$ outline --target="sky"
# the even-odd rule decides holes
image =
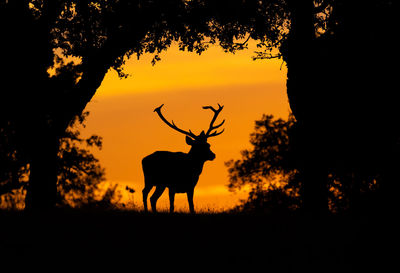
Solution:
[[[124,71],[130,75],[127,79],[120,79],[115,71],[110,70],[86,109],[90,112],[83,135],[97,134],[103,137],[103,150],[93,152],[100,160],[101,165],[106,168],[107,184],[118,184],[125,201],[129,197],[124,189],[126,185],[136,190],[129,198],[139,209],[143,209],[141,193],[144,183],[141,162],[142,158],[158,150],[188,152],[190,148],[185,142],[185,135],[175,131],[162,122],[153,110],[164,103],[163,114],[169,121],[173,120],[177,126],[185,130],[191,130],[197,134],[203,130],[207,130],[213,114],[211,110],[204,110],[201,106],[210,105],[217,107],[218,103],[225,106],[216,123],[225,119],[224,134],[208,139],[212,150],[216,155],[216,160],[206,162],[194,194],[194,202],[197,210],[218,211],[231,208],[248,195],[245,191],[233,193],[228,191],[226,186],[229,181],[227,168],[225,164],[228,160],[241,158],[240,150],[250,149],[249,137],[254,128],[254,121],[260,119],[263,114],[272,114],[276,117],[287,118],[290,110],[286,93],[286,66],[279,59],[253,61],[252,57],[256,48],[254,43],[250,43],[249,49],[232,54],[223,52],[221,48],[214,45],[200,55],[194,53],[179,51],[175,44],[161,55],[161,59],[155,66],[151,65],[152,56],[146,55],[139,60],[134,57],[126,61]],[[188,211],[186,195],[178,193],[175,198],[175,207],[177,211]],[[160,210],[167,210],[169,206],[167,190],[156,204]]]

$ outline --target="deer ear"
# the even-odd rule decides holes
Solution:
[[[188,136],[186,136],[186,143],[189,145],[193,145],[194,144],[194,140]]]

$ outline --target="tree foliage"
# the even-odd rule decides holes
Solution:
[[[271,115],[264,115],[261,120],[255,121],[255,130],[250,136],[250,143],[252,148],[241,152],[242,158],[238,160],[231,160],[225,163],[228,168],[229,178],[228,188],[232,191],[236,191],[244,189],[249,191],[248,198],[241,203],[236,209],[242,211],[266,211],[279,212],[303,208],[304,193],[303,189],[304,177],[301,172],[303,153],[307,151],[307,147],[299,149],[295,140],[298,126],[293,114],[289,116],[288,120],[276,119]],[[370,209],[379,202],[382,184],[382,174],[373,169],[368,172],[363,169],[359,170],[340,168],[331,168],[327,171],[324,183],[327,188],[328,208],[333,212],[341,212],[349,210],[357,210],[363,207]]]
[[[0,52],[5,72],[1,74],[3,86],[7,86],[0,99],[0,109],[1,125],[10,123],[15,130],[13,137],[20,150],[25,154],[31,169],[28,205],[32,207],[51,207],[55,201],[56,168],[53,164],[58,142],[73,119],[81,114],[101,83],[110,68],[116,70],[120,77],[126,77],[122,67],[126,59],[132,56],[139,58],[146,53],[153,54],[153,64],[160,59],[160,53],[169,48],[173,42],[178,43],[181,50],[193,51],[200,54],[211,44],[219,43],[227,52],[245,48],[249,32],[252,39],[261,39],[266,45],[273,45],[280,36],[285,23],[284,9],[280,0],[262,1],[249,0],[245,1],[175,0],[93,0],[89,1],[77,0],[33,0],[7,1],[1,0],[0,5],[0,35],[5,42],[0,45]],[[20,74],[21,63],[26,73]],[[71,57],[73,62],[60,61]],[[49,75],[49,72],[56,70],[56,75]]]
[[[193,51],[200,54],[212,44],[217,44],[228,52],[244,49],[249,39],[257,40],[260,51],[256,52],[255,59],[282,57],[288,67],[287,91],[291,109],[298,122],[296,137],[298,155],[303,154],[302,160],[297,161],[303,174],[308,196],[318,198],[308,203],[315,207],[326,207],[325,191],[330,188],[328,183],[316,188],[320,181],[330,180],[330,174],[346,173],[351,184],[359,184],[354,177],[368,177],[368,182],[380,176],[386,181],[386,189],[392,187],[398,176],[394,170],[399,162],[388,159],[398,157],[396,145],[400,132],[397,125],[399,118],[396,100],[392,91],[396,78],[396,70],[387,68],[397,63],[396,18],[397,11],[393,0],[356,1],[336,0],[267,0],[189,0],[30,0],[10,1],[0,0],[0,35],[4,43],[0,43],[0,55],[4,72],[0,74],[3,87],[0,99],[0,130],[9,130],[7,142],[12,146],[2,149],[14,158],[30,163],[30,205],[38,207],[51,207],[55,199],[56,173],[53,159],[58,150],[56,146],[72,120],[81,114],[110,69],[116,70],[120,77],[126,77],[122,67],[127,58],[148,53],[153,55],[153,64],[161,58],[159,54],[177,42],[181,50]],[[48,74],[50,70],[58,71],[55,76]],[[74,62],[60,61],[73,57]],[[381,53],[389,57],[383,59]]]
[[[57,165],[57,181],[58,195],[57,202],[59,206],[89,206],[94,204],[107,203],[111,205],[116,189],[111,187],[102,196],[103,189],[100,187],[105,180],[105,170],[91,151],[93,149],[101,149],[102,145],[102,138],[96,135],[85,138],[81,137],[79,129],[84,127],[84,123],[89,113],[86,112],[75,119],[67,129],[65,135],[61,138],[59,147]],[[1,135],[0,154],[2,162],[0,171],[2,175],[0,181],[0,206],[4,208],[24,208],[23,202],[29,180],[28,180],[30,169],[29,163],[18,156],[18,150],[6,151],[12,148],[11,144],[6,142],[12,132],[3,130]]]
[[[249,197],[237,208],[246,211],[252,211],[267,210],[278,211],[299,208],[299,192],[300,184],[297,167],[295,165],[293,148],[289,137],[294,128],[295,120],[291,114],[287,120],[276,119],[271,115],[263,115],[262,119],[255,122],[255,130],[250,136],[250,143],[253,149],[241,151],[242,159],[228,161],[226,164],[229,174],[229,180],[228,188],[232,191],[239,190],[244,187],[249,187]]]
[[[274,119],[272,115],[263,115],[262,119],[255,122],[255,131],[250,136],[250,143],[252,146],[252,150],[245,150],[241,152],[242,159],[234,161],[232,160],[226,163],[229,168],[230,180],[228,187],[231,189],[239,189],[246,184],[255,185],[251,187],[259,187],[259,184],[264,184],[268,181],[273,181],[282,182],[287,181],[288,177],[293,175],[294,166],[291,157],[291,148],[289,144],[289,133],[295,122],[293,115],[286,121],[282,119]]]
[[[61,140],[58,158],[58,183],[59,203],[71,206],[81,206],[86,204],[95,202],[98,197],[100,184],[105,181],[105,170],[100,164],[98,159],[91,153],[92,148],[102,149],[102,138],[96,135],[93,135],[87,138],[82,138],[77,127],[82,127],[89,112],[86,112],[76,119],[67,130],[65,135]]]

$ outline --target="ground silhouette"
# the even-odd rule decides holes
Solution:
[[[2,269],[10,263],[13,269],[22,266],[21,261],[33,268],[74,269],[92,269],[109,267],[134,270],[141,270],[148,267],[153,269],[178,270],[186,268],[251,271],[261,269],[276,272],[365,272],[384,271],[386,265],[381,258],[386,258],[386,240],[390,239],[389,230],[390,222],[378,215],[365,217],[335,216],[315,218],[304,215],[242,214],[223,213],[211,214],[146,214],[138,212],[120,211],[107,211],[59,210],[52,213],[32,214],[17,212],[0,212],[1,225],[0,256]]]

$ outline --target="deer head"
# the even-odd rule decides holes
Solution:
[[[218,104],[218,109],[216,109],[211,106],[203,106],[203,109],[208,109],[212,110],[214,114],[207,131],[203,131],[198,135],[194,134],[191,130],[186,131],[181,129],[177,127],[173,121],[170,122],[162,116],[161,109],[164,104],[161,105],[153,111],[156,112],[163,122],[173,129],[181,133],[186,135],[186,143],[192,147],[189,154],[197,158],[204,160],[214,160],[216,156],[210,149],[210,145],[207,141],[208,138],[217,136],[223,133],[224,129],[218,132],[217,128],[219,128],[224,124],[225,120],[217,125],[214,124],[219,114],[224,107]]]

